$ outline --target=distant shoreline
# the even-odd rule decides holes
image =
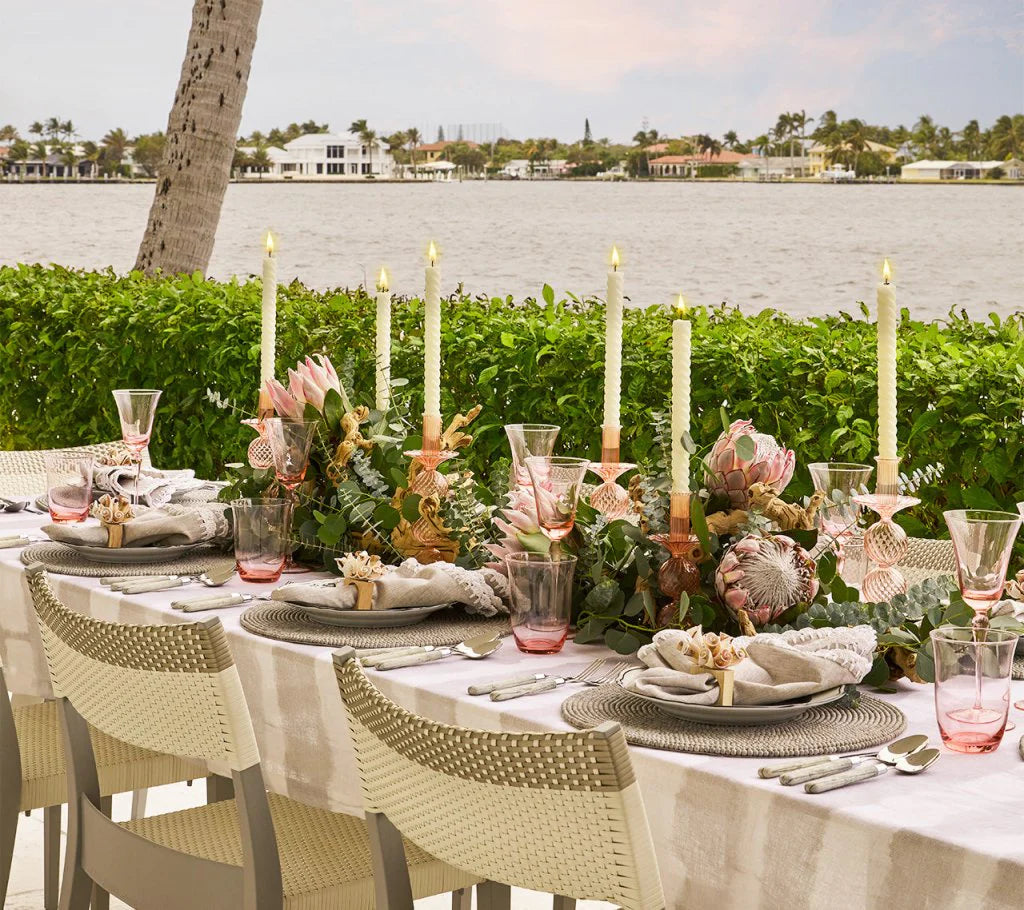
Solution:
[[[725,177],[686,178],[680,177],[625,178],[615,179],[594,177],[518,179],[498,178],[437,181],[394,178],[378,178],[371,180],[334,179],[323,177],[308,178],[230,179],[231,185],[264,186],[301,185],[355,186],[396,185],[430,186],[451,183],[552,184],[569,185],[583,183],[614,184],[679,184],[696,185],[716,183],[746,185],[859,186],[993,186],[1024,187],[1024,180],[1003,179],[941,180],[906,180],[899,178],[833,181],[814,178],[794,178],[783,180],[748,180]],[[24,180],[0,180],[0,186],[51,186],[104,185],[119,186],[156,184],[156,178],[76,179],[48,178]]]

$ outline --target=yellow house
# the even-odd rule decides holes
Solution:
[[[828,159],[829,148],[822,143],[815,143],[808,151],[809,176],[819,176],[830,164]],[[877,154],[887,163],[892,163],[895,159],[898,149],[870,140],[866,140],[865,150],[869,150]]]
[[[417,146],[415,150],[418,161],[422,161],[426,163],[433,163],[440,160],[446,149],[450,146],[458,143],[458,140],[454,141],[450,140],[442,140],[436,142],[424,144]],[[479,147],[477,143],[469,141],[462,141],[461,144],[467,145],[470,149],[475,149]]]

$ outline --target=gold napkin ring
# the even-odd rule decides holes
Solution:
[[[718,706],[733,706],[734,690],[734,671],[731,669],[708,669],[707,671],[714,677],[718,685],[718,697],[715,703]]]
[[[373,610],[372,599],[374,587],[373,581],[353,578],[342,578],[344,585],[356,587],[357,596],[355,610]]]
[[[106,529],[108,537],[107,544],[108,548],[120,548],[123,546],[124,534],[124,525],[120,523],[109,523],[101,520],[102,527]]]

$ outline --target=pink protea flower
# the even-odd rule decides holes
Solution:
[[[288,369],[289,384],[286,389],[278,380],[268,380],[267,390],[271,397],[278,415],[288,417],[302,417],[307,403],[311,404],[322,413],[326,394],[331,389],[337,391],[348,404],[338,376],[329,359],[321,354],[315,359],[308,357],[298,363],[295,369]]]
[[[757,536],[752,534],[742,538],[728,550],[720,562],[715,572],[715,589],[722,602],[734,616],[742,609],[756,627],[773,622],[794,604],[809,602],[817,593],[819,586],[815,563],[806,550],[789,537],[782,535]]]
[[[734,508],[745,509],[749,503],[748,490],[754,483],[761,482],[781,493],[791,480],[795,465],[794,451],[785,449],[770,435],[757,432],[749,420],[737,420],[732,423],[729,429],[721,434],[705,460],[708,473],[707,485],[709,490],[727,493]],[[754,457],[747,459],[741,458],[736,448],[736,440],[742,436],[749,436],[754,442]]]
[[[486,565],[504,574],[506,570],[505,557],[511,553],[522,552],[527,550],[538,551],[547,541],[542,532],[538,523],[534,496],[517,489],[509,494],[509,505],[491,519],[503,536],[498,543],[484,545],[498,561]]]

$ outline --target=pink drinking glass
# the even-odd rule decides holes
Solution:
[[[1000,600],[1005,584],[1007,571],[1014,541],[1021,525],[1021,517],[1009,512],[969,509],[949,511],[943,513],[950,532],[956,556],[959,587],[964,600],[975,612],[975,626],[987,625],[988,614],[993,604]]]
[[[288,553],[292,503],[286,499],[256,498],[231,501],[235,553],[237,569],[241,579],[253,582],[276,582],[281,576]]]
[[[587,459],[557,456],[528,456],[526,462],[533,487],[538,516],[538,522],[548,538],[556,545],[572,532],[583,479],[590,467],[590,463]]]
[[[514,491],[517,487],[527,489],[531,486],[531,479],[524,460],[531,456],[551,456],[560,427],[556,425],[534,424],[511,424],[505,426],[512,457],[512,472],[510,478],[510,489]]]
[[[1009,631],[979,628],[942,627],[930,633],[935,666],[935,705],[940,734],[944,744],[953,751],[968,753],[985,753],[993,751],[998,747],[1007,726],[1012,666],[1018,635]]]
[[[296,491],[303,481],[308,466],[310,451],[318,430],[319,421],[307,421],[295,418],[273,417],[264,421],[273,459],[276,478],[286,492],[286,496],[294,507],[296,500]],[[284,569],[288,574],[308,571],[303,567],[297,564],[289,553]]]
[[[136,466],[135,485],[132,498],[133,504],[138,504],[138,487],[143,453],[150,442],[156,408],[162,391],[149,389],[119,389],[113,391],[120,421],[123,442],[128,449]]]
[[[572,601],[572,587],[576,556],[549,557],[538,553],[521,552],[506,555],[510,592],[512,633],[519,650],[526,653],[553,654],[561,650],[568,634]]]
[[[47,495],[49,512],[52,521],[58,523],[83,521],[88,517],[92,501],[92,489],[94,462],[93,456],[75,456],[55,454],[45,457],[45,465],[47,476]]]
[[[855,494],[866,491],[866,485],[873,470],[872,466],[854,463],[829,462],[825,463],[812,463],[808,467],[815,489],[823,492],[826,497],[816,515],[815,522],[819,532],[834,544],[837,571],[841,574],[844,567],[845,557],[845,547],[855,532],[862,508],[852,498]]]

